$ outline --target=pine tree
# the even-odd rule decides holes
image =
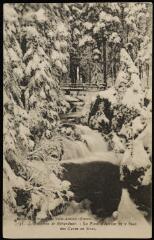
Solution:
[[[62,211],[66,201],[62,198],[69,199],[63,191],[68,191],[69,185],[62,182],[54,173],[58,174],[61,170],[58,164],[62,154],[62,145],[60,139],[53,133],[58,132],[59,113],[65,109],[62,106],[63,102],[59,82],[62,81],[63,74],[66,74],[69,57],[67,50],[69,36],[66,23],[67,18],[63,16],[59,4],[23,4],[5,4],[4,7],[4,147],[4,184],[8,186],[4,193],[4,204],[5,210],[4,215],[8,212],[19,214],[34,221],[43,219],[49,216],[52,217],[53,211]],[[24,200],[23,205],[24,209],[21,209],[19,198]],[[58,198],[55,194],[55,186],[58,192]],[[38,212],[37,217],[35,214],[36,208]],[[55,160],[56,164],[52,165]]]

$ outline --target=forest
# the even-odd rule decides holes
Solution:
[[[75,159],[78,155],[82,157],[89,153],[85,149],[89,142],[84,139],[84,131],[88,126],[89,131],[98,132],[105,142],[108,151],[114,153],[119,160],[120,180],[129,191],[135,204],[140,205],[139,209],[145,213],[145,217],[150,215],[152,155],[152,122],[152,30],[152,7],[150,3],[105,2],[87,3],[11,3],[3,5],[4,16],[3,27],[3,49],[4,53],[3,66],[3,166],[3,215],[5,219],[12,219],[16,221],[27,220],[36,223],[53,218],[59,214],[63,213],[74,199],[74,192],[71,187],[71,181],[62,179],[63,166],[61,163],[72,155]],[[82,96],[73,94],[68,95],[62,90],[61,86],[66,83],[71,83],[75,73],[73,71],[75,64],[79,65],[80,73],[83,82],[105,87],[93,92],[86,91]],[[82,100],[82,108],[78,118],[79,124],[74,124],[63,123],[62,116],[66,115],[71,113],[72,99]],[[100,149],[103,145],[100,139]],[[147,195],[148,200],[142,195]]]

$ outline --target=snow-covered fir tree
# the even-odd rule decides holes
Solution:
[[[110,150],[116,153],[121,160],[121,176],[127,184],[135,189],[150,186],[151,182],[151,158],[152,153],[151,140],[151,125],[152,103],[151,89],[152,81],[151,71],[152,59],[152,43],[151,36],[152,26],[151,19],[152,11],[151,4],[141,3],[120,3],[99,2],[95,3],[14,3],[4,4],[4,68],[3,75],[4,81],[3,94],[4,102],[3,106],[4,128],[3,132],[4,146],[4,217],[10,216],[16,219],[21,216],[32,221],[38,222],[42,220],[52,218],[63,211],[67,205],[68,201],[72,199],[73,194],[70,190],[70,183],[59,179],[62,169],[59,162],[64,154],[64,141],[77,141],[78,146],[86,143],[74,126],[61,127],[61,116],[70,110],[71,100],[77,101],[69,96],[65,96],[61,89],[61,85],[72,82],[74,64],[80,67],[80,80],[83,85],[87,84],[98,87],[98,93],[93,92],[86,95],[81,119],[82,123],[95,130],[99,130],[107,142]],[[20,198],[24,199],[24,203],[20,204]]]

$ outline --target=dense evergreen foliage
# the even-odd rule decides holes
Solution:
[[[69,136],[73,140],[80,140],[80,135],[73,129],[60,128],[60,115],[67,112],[71,105],[66,100],[60,88],[61,83],[70,81],[72,74],[71,65],[75,58],[80,67],[80,72],[83,82],[91,82],[100,86],[104,84],[107,90],[100,94],[101,100],[93,113],[89,112],[93,109],[87,109],[87,120],[83,115],[84,123],[89,124],[92,128],[99,129],[112,144],[118,146],[119,137],[124,136],[129,143],[129,129],[134,128],[133,139],[140,138],[140,133],[145,135],[141,137],[145,142],[144,147],[137,143],[135,147],[140,148],[147,161],[145,165],[148,177],[150,167],[151,149],[145,139],[149,133],[149,122],[151,111],[151,96],[149,97],[149,90],[144,90],[151,85],[151,57],[152,53],[151,34],[151,5],[142,3],[36,3],[12,3],[4,5],[4,70],[3,74],[4,82],[3,94],[4,98],[4,186],[4,213],[10,215],[10,211],[19,217],[23,216],[36,222],[53,216],[61,212],[73,195],[69,188],[69,182],[60,180],[57,176],[62,169],[59,163],[63,154],[63,139]],[[132,164],[128,165],[126,156],[122,162],[131,171]],[[142,167],[142,163],[138,166],[133,166],[133,170]],[[25,199],[24,206],[20,202],[20,197]],[[150,182],[143,178],[145,185]],[[137,159],[132,160],[136,165]],[[113,101],[116,95],[117,101]]]

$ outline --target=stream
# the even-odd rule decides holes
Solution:
[[[96,131],[92,130],[87,126],[77,125],[77,130],[81,132],[82,138],[85,142],[78,141],[74,141],[67,140],[64,144],[65,153],[63,157],[62,164],[65,169],[63,178],[71,182],[71,189],[75,195],[75,201],[79,203],[85,199],[89,201],[92,213],[100,217],[106,217],[111,216],[113,212],[117,210],[118,205],[120,201],[122,191],[120,181],[120,173],[118,165],[119,165],[118,161],[115,157],[114,153],[108,151],[107,144],[101,135],[101,134]]]
[[[90,129],[88,126],[84,126],[80,124],[76,124],[75,126],[82,136],[83,142],[79,141],[72,141],[68,139],[64,141],[64,154],[61,163],[64,168],[62,179],[67,180],[71,182],[71,190],[74,194],[74,200],[70,204],[62,215],[71,217],[80,216],[86,217],[89,216],[98,221],[115,221],[115,219],[125,222],[130,217],[131,221],[147,224],[149,224],[144,217],[143,213],[137,209],[137,207],[130,197],[127,189],[123,189],[120,179],[120,167],[121,155],[116,155],[113,151],[109,151],[106,141],[98,131]]]

